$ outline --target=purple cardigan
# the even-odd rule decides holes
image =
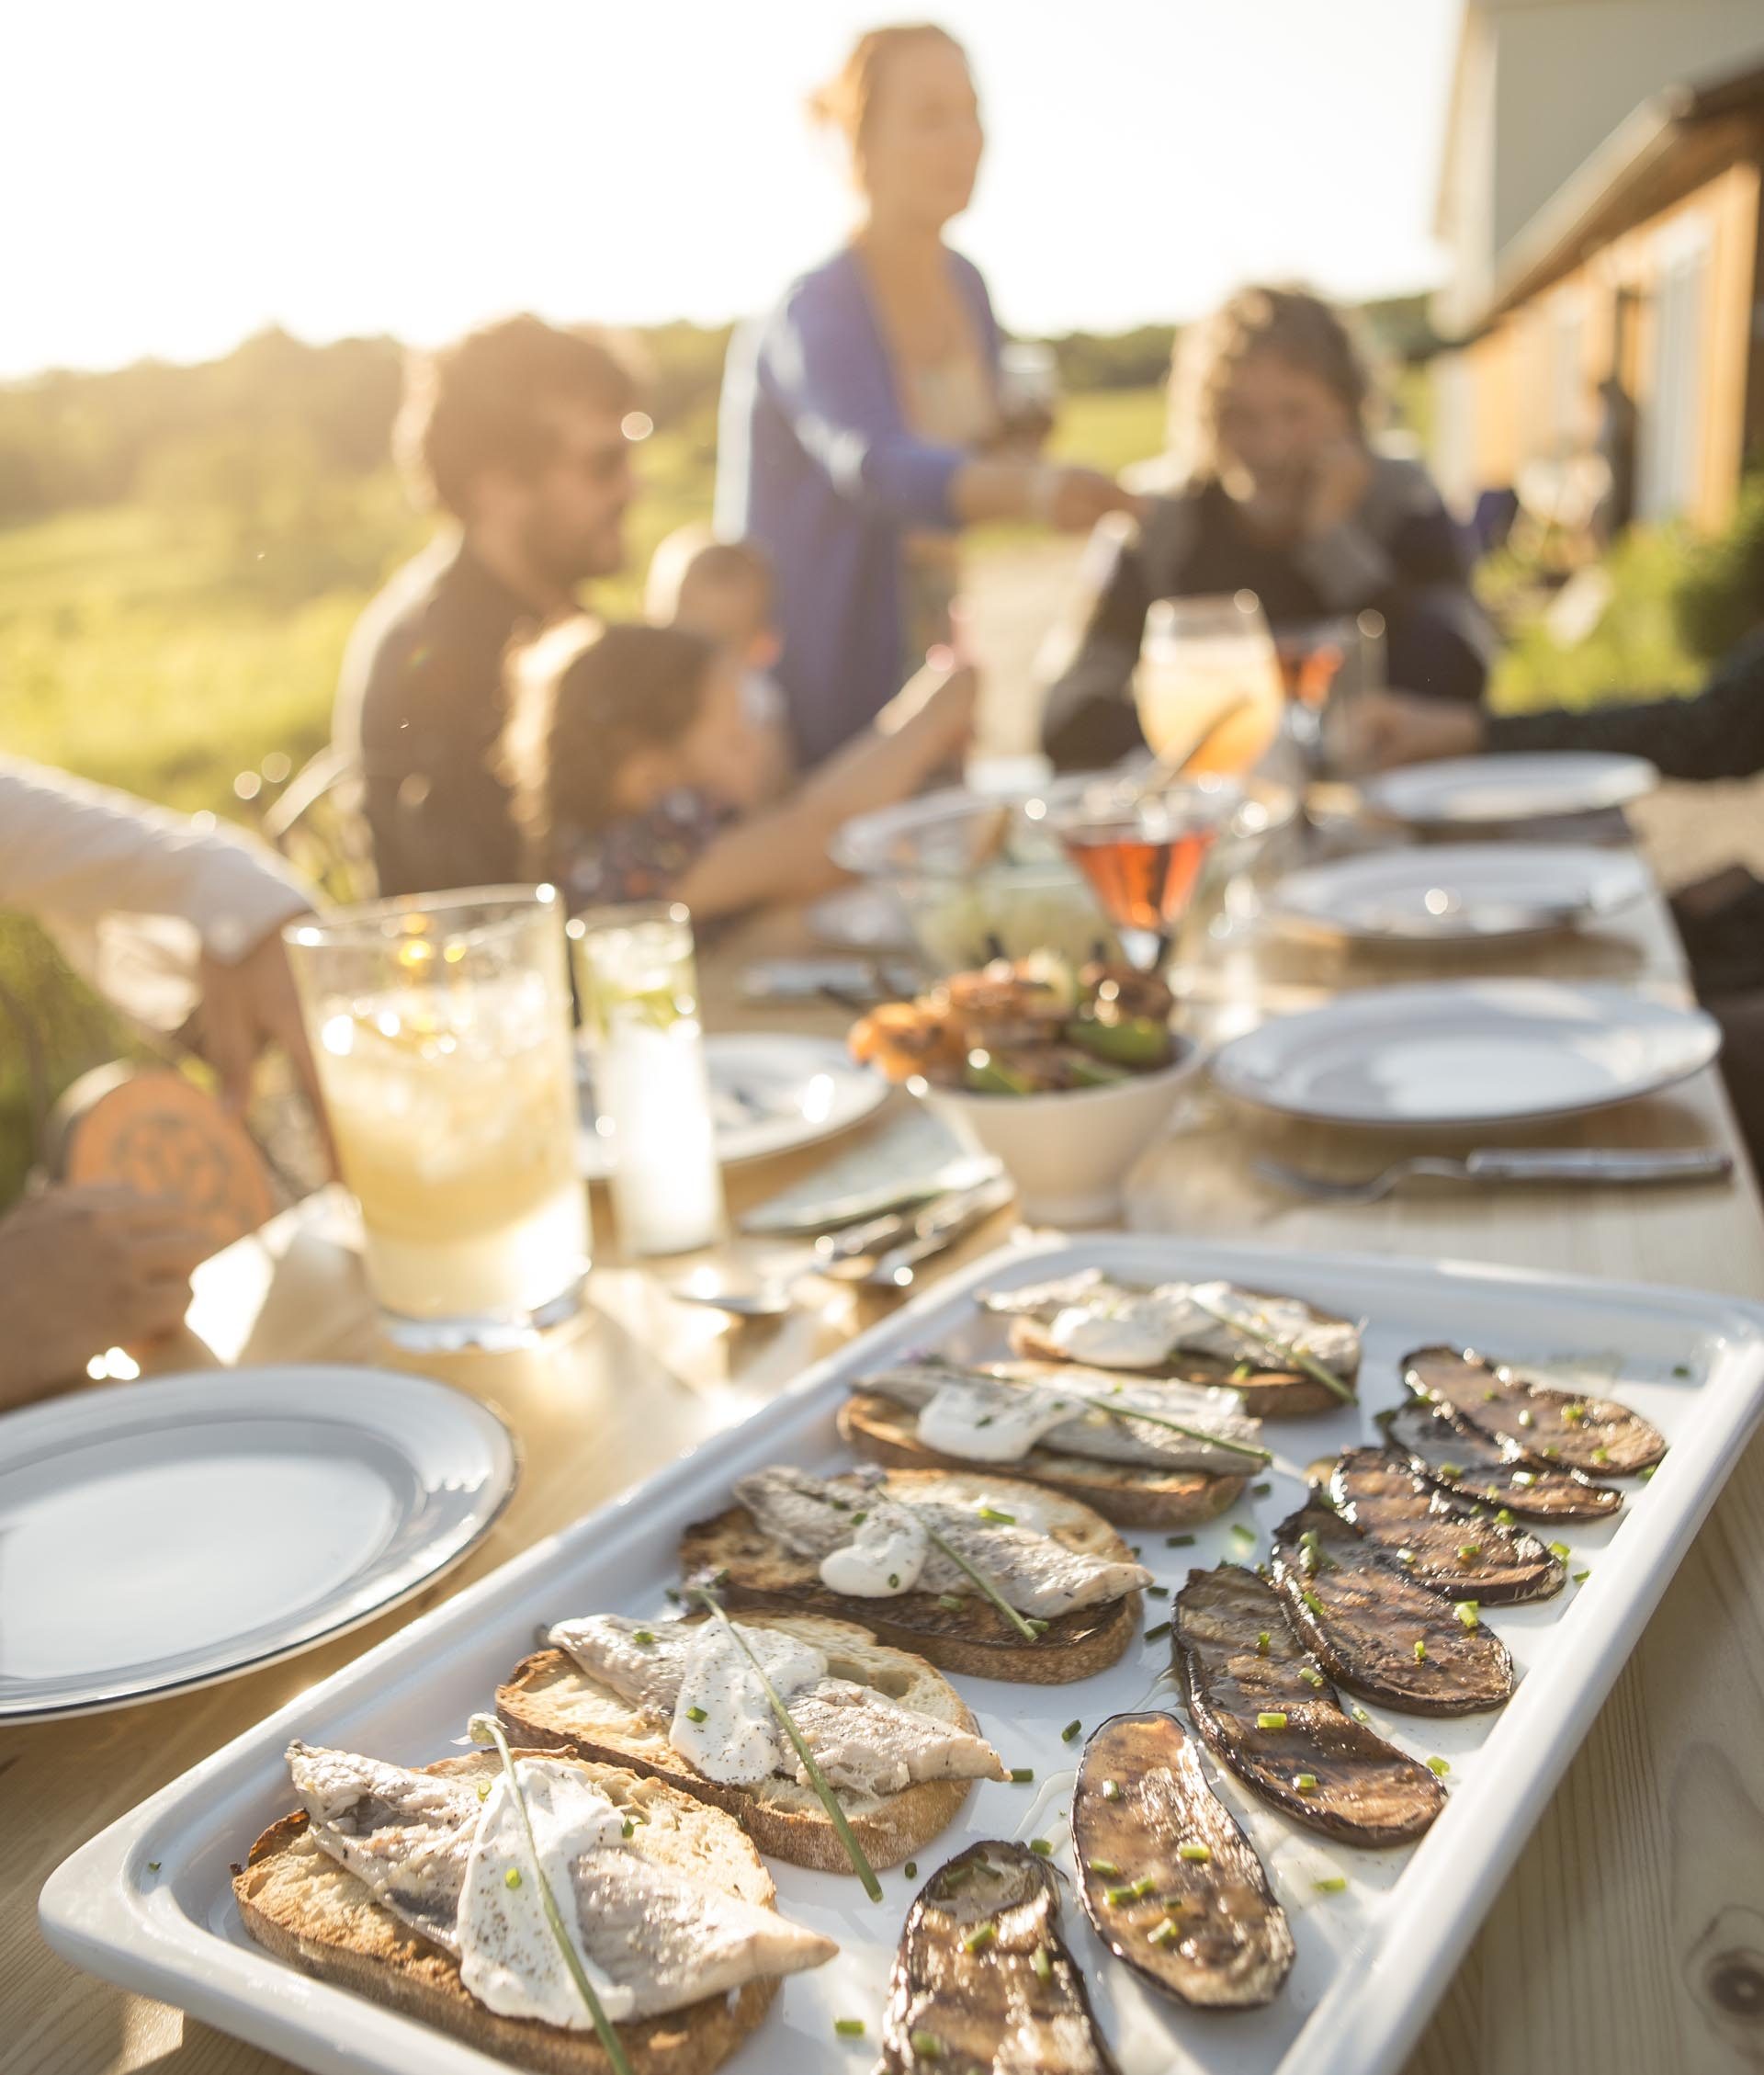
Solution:
[[[741,327],[731,342],[721,395],[716,515],[719,536],[752,539],[766,549],[776,571],[782,652],[776,670],[801,761],[816,764],[866,725],[917,665],[906,653],[900,542],[907,530],[957,529],[948,488],[967,452],[922,440],[906,424],[888,349],[857,257],[849,248],[796,281],[770,313]],[[967,259],[951,253],[951,277],[967,304],[987,364],[997,368],[1000,334],[982,278]]]

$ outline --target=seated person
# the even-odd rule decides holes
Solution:
[[[760,805],[766,747],[746,713],[740,667],[711,641],[678,629],[577,622],[553,630],[517,662],[504,757],[528,872],[558,882],[572,909],[645,899],[679,899],[705,921],[773,900],[803,900],[838,882],[826,845],[846,818],[906,798],[964,749],[970,731],[978,685],[973,671],[930,660],[863,734],[819,767],[786,800]]]
[[[424,492],[455,523],[392,578],[361,616],[344,660],[334,715],[334,743],[360,772],[379,892],[393,895],[506,882],[515,875],[518,846],[493,756],[504,720],[503,663],[511,644],[577,608],[576,585],[623,567],[623,518],[634,491],[626,424],[638,398],[634,376],[604,341],[522,316],[483,328],[429,361],[415,363],[397,442]]]
[[[1131,691],[1148,607],[1154,600],[1254,591],[1274,630],[1375,608],[1386,621],[1388,678],[1429,696],[1474,705],[1484,689],[1492,639],[1469,589],[1460,536],[1419,463],[1376,451],[1368,434],[1370,374],[1340,317],[1320,299],[1296,289],[1250,288],[1237,291],[1213,317],[1180,334],[1170,380],[1172,453],[1156,467],[1165,487],[1136,531],[1105,519],[1094,542],[1083,632],[1061,643],[1042,722],[1045,749],[1063,769],[1103,766],[1142,743]]]
[[[653,624],[679,628],[710,640],[733,659],[742,675],[743,700],[751,724],[765,743],[761,798],[771,799],[782,795],[793,771],[794,759],[783,692],[772,673],[782,648],[775,619],[775,580],[769,558],[753,541],[719,541],[701,524],[679,527],[660,543],[651,560],[645,594],[645,618]]]

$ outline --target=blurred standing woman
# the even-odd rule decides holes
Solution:
[[[928,646],[950,641],[950,610],[959,578],[956,535],[967,523],[1008,516],[1078,531],[1136,503],[1104,475],[1004,451],[998,378],[1001,336],[983,279],[971,263],[944,244],[944,228],[968,205],[985,142],[975,89],[963,50],[944,29],[925,24],[883,28],[862,36],[839,74],[810,103],[813,114],[837,130],[847,146],[861,213],[850,244],[792,285],[775,308],[733,341],[722,394],[717,512],[718,534],[760,541],[777,572],[783,645],[777,667],[800,760],[813,765],[865,727],[919,664]]]
[[[1247,287],[1179,337],[1170,372],[1169,452],[1150,469],[1144,487],[1159,491],[1136,530],[1107,523],[1086,566],[1091,580],[1080,631],[1055,656],[1044,715],[1044,748],[1062,768],[1104,765],[1142,743],[1132,692],[1148,608],[1157,600],[1253,591],[1275,633],[1374,608],[1385,618],[1388,677],[1414,693],[1475,704],[1483,695],[1492,634],[1469,588],[1467,557],[1437,491],[1419,461],[1378,450],[1370,429],[1373,380],[1346,322],[1323,300],[1298,288]]]

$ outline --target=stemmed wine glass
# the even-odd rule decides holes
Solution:
[[[1242,805],[1243,794],[1237,785],[1216,777],[1150,791],[1140,791],[1129,785],[1095,788],[1049,816],[1070,861],[1082,875],[1133,965],[1147,974],[1159,971],[1198,890],[1210,853]]]

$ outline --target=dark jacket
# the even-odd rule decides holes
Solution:
[[[533,630],[534,614],[458,540],[446,538],[400,571],[364,612],[345,653],[334,715],[334,743],[360,768],[379,891],[390,895],[503,883],[518,879],[519,846],[495,761],[505,713],[503,662],[511,642]]]
[[[1233,501],[1216,482],[1158,498],[1138,534],[1117,539],[1100,530],[1090,567],[1093,593],[1083,634],[1049,690],[1044,712],[1044,746],[1058,766],[1070,769],[1104,765],[1142,743],[1131,689],[1148,607],[1155,600],[1255,591],[1274,630],[1374,608],[1386,621],[1386,677],[1402,689],[1467,701],[1482,697],[1492,647],[1491,630],[1468,589],[1466,559],[1458,532],[1424,471],[1412,460],[1380,455],[1360,511],[1328,533],[1291,549],[1259,541],[1244,528]]]

